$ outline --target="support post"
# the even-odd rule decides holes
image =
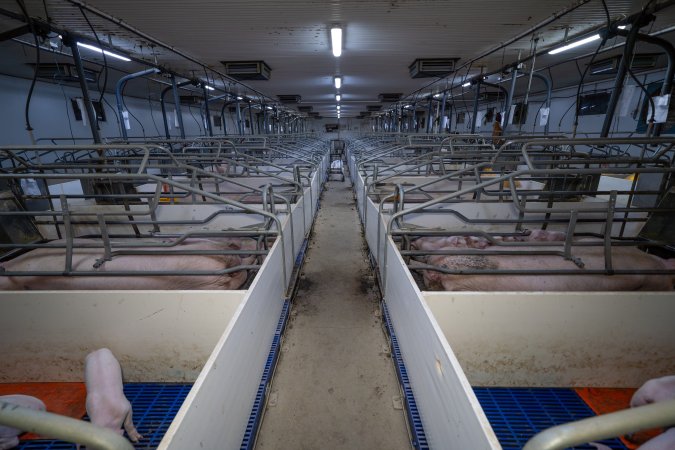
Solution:
[[[620,61],[615,80],[601,132],[600,137],[603,138],[607,137],[609,133],[617,104],[623,89],[625,78],[629,65],[632,60],[635,45],[639,27],[634,25],[627,34],[627,38],[625,44],[624,52]]]
[[[202,88],[204,97],[204,104],[206,124],[206,128],[210,137],[213,137],[213,133],[210,116],[210,113],[208,105],[209,101],[208,96],[208,92],[206,88],[206,84],[202,83],[201,84]]]
[[[67,40],[72,53],[74,62],[78,76],[79,82],[83,97],[84,108],[87,115],[93,140],[96,144],[101,143],[101,139],[98,127],[98,123],[95,111],[91,101],[82,63],[81,57],[76,39],[69,37]],[[121,128],[125,131],[124,124],[120,113]],[[126,132],[124,136],[126,140]]]
[[[475,96],[474,98],[473,111],[471,127],[471,134],[474,134],[475,132],[477,118],[480,93],[481,86],[481,82],[480,80],[475,84],[476,90]]]
[[[515,91],[518,72],[518,65],[514,65],[512,70],[512,74],[511,85],[510,89],[508,93],[506,105],[505,110],[505,114],[503,130],[503,134],[506,135],[506,132],[510,124],[509,122],[510,116],[510,112],[513,101]]]

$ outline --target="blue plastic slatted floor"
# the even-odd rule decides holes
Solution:
[[[553,426],[593,416],[596,415],[577,394],[574,390],[562,388],[481,388],[475,387],[474,391],[484,411],[504,450],[520,450],[530,438],[537,433]],[[598,441],[615,450],[625,450],[626,448],[619,439]],[[575,449],[596,449],[592,445],[576,446]]]
[[[132,404],[134,424],[143,438],[134,448],[138,449],[153,449],[157,447],[193,385],[189,384],[129,383],[124,386],[125,395]],[[17,449],[24,450],[71,450],[75,448],[74,444],[56,440],[35,440],[22,442]]]

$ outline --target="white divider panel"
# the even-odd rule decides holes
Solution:
[[[125,380],[135,382],[182,382],[195,380],[244,297],[244,291],[22,291],[5,291],[0,294],[0,382],[82,382],[85,355],[101,347],[109,347],[123,366]]]
[[[386,294],[385,298],[392,320],[428,441],[431,448],[449,448],[479,450],[501,448],[473,392],[471,387],[458,362],[399,254],[390,236],[387,240]]]
[[[546,386],[639,387],[646,379],[675,373],[675,297],[672,292],[550,293],[497,292],[485,293],[460,292],[425,292],[424,296],[435,318],[472,384],[483,386]]]
[[[283,284],[281,247],[278,239],[258,275],[229,325],[221,337],[176,417],[159,446],[158,450],[211,449],[232,449],[240,447],[281,311],[283,304]]]

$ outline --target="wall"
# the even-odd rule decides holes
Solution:
[[[610,136],[627,136],[633,133],[637,137],[644,133],[636,133],[637,121],[632,115],[636,108],[641,108],[644,96],[639,88],[632,90],[627,86],[635,86],[634,82],[628,78],[618,104],[610,131]],[[572,133],[573,127],[577,86],[553,91],[549,123],[549,133]],[[539,94],[530,96],[526,123],[520,126],[510,124],[505,134],[521,132],[526,133],[544,133],[544,126],[539,124],[539,117],[537,113],[545,100],[545,95]],[[455,102],[452,118],[452,131],[463,133],[470,132],[473,102]],[[587,132],[591,137],[598,135],[602,127],[605,115],[594,115],[580,116],[576,135],[584,136]],[[614,81],[609,80],[601,82],[585,83],[582,95],[596,92],[611,92]],[[663,71],[637,75],[642,84],[663,80]],[[479,106],[479,111],[485,111],[490,107],[495,107],[498,112],[503,103],[494,101],[492,102],[482,102]],[[476,128],[476,133],[487,134],[492,134],[492,122]],[[457,112],[466,111],[465,124],[456,124]],[[535,78],[532,82],[533,92],[543,88],[543,83]],[[513,104],[524,101],[524,96],[516,96]],[[627,105],[622,116],[622,105],[625,100]]]
[[[91,141],[90,126],[84,126],[82,121],[76,121],[70,99],[83,96],[78,84],[72,83],[57,84],[38,80],[31,101],[30,116],[34,139],[59,138],[73,138],[78,139],[77,143],[85,144]],[[31,145],[31,140],[25,126],[24,111],[30,80],[0,75],[0,97],[3,106],[0,110],[0,121],[3,131],[0,137],[0,145]],[[130,87],[132,83],[146,83],[150,98],[140,98],[125,96],[124,100],[129,110],[135,117],[130,117],[131,128],[128,132],[129,136],[138,138],[164,136],[164,130],[159,100],[159,92],[166,86],[144,80],[134,80],[129,82]],[[106,93],[104,103],[106,121],[99,124],[102,138],[115,139],[121,136],[116,110],[115,94]],[[201,136],[205,135],[199,106],[181,106],[186,136]],[[179,137],[179,130],[174,126],[173,111],[173,104],[167,102],[171,137]],[[235,117],[225,109],[227,131],[231,134],[236,131]],[[217,104],[210,107],[211,116],[220,115],[221,106]],[[94,89],[90,89],[91,100],[98,100],[100,94]],[[213,131],[215,135],[224,133],[222,128],[214,127]],[[173,97],[170,92],[166,96],[167,100]],[[50,142],[39,141],[38,144]],[[60,143],[73,141],[67,140]]]

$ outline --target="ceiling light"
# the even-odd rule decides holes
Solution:
[[[339,27],[332,27],[331,30],[331,39],[333,55],[336,57],[340,56],[342,52],[342,29]]]
[[[548,54],[552,55],[563,52],[594,41],[600,39],[600,34],[596,34],[585,38],[571,43],[562,47],[557,48],[548,52]]]
[[[340,102],[341,98],[341,95],[340,94],[336,94],[335,97],[336,101],[339,102]]]
[[[239,96],[238,96],[235,98],[239,101],[243,100],[243,97]]]
[[[204,87],[208,90],[215,90],[215,88],[211,86],[207,85],[204,85]]]
[[[336,108],[338,111],[342,108],[341,107],[340,105],[337,105]]]
[[[434,98],[438,98],[442,96],[442,93],[438,93],[433,95]]]
[[[618,29],[622,29],[622,30],[627,28],[627,25],[621,25],[617,26]]]
[[[124,56],[113,53],[106,50],[102,50],[99,48],[92,45],[86,44],[79,42],[77,42],[77,46],[85,48],[100,53],[106,54],[104,55],[108,56],[122,60],[127,62],[131,61],[131,59]]]
[[[338,89],[340,89],[342,84],[342,77],[340,76],[335,76],[334,79],[335,88]]]
[[[462,84],[462,87],[468,87],[472,84],[469,82],[464,82],[466,83]]]

